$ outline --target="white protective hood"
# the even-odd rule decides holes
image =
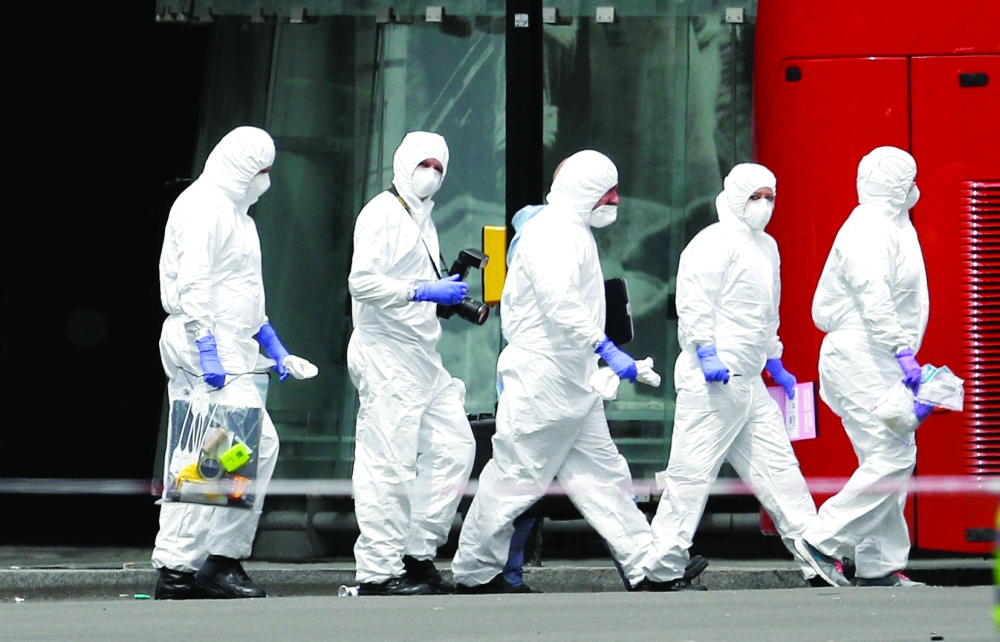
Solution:
[[[592,150],[584,150],[569,157],[565,160],[555,177],[550,191],[546,198],[548,204],[561,206],[574,212],[582,223],[589,226],[591,214],[596,204],[610,189],[618,184],[618,171],[613,162],[602,153]]]
[[[857,188],[859,203],[884,202],[890,204],[894,211],[901,212],[909,190],[916,178],[917,168],[915,159],[908,153],[898,148],[885,146],[876,148],[861,160],[858,167]]]
[[[759,189],[766,187],[770,188],[776,193],[776,178],[770,170],[761,165],[749,163],[735,165],[724,181],[724,190],[717,196],[716,205],[720,222],[727,225],[734,225],[742,229],[750,229],[744,221],[747,202],[750,196]]]
[[[413,173],[421,162],[430,159],[437,159],[442,165],[442,180],[446,176],[449,160],[449,151],[445,138],[435,133],[418,131],[407,134],[394,154],[393,163],[393,184],[399,194],[406,202],[416,220],[421,224],[423,219],[429,216],[434,204],[431,198],[423,200],[414,193],[412,186]]]
[[[209,155],[201,179],[220,187],[235,204],[240,204],[246,194],[249,184],[260,171],[273,165],[275,157],[275,145],[270,135],[262,129],[249,126],[242,126],[233,130],[223,137]]]

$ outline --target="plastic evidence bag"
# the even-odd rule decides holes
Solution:
[[[964,406],[964,381],[953,374],[947,366],[936,367],[926,363],[922,368],[921,382],[915,399],[925,404],[956,411],[962,411]]]
[[[253,504],[258,462],[256,455],[260,441],[268,381],[268,374],[249,374],[227,378],[226,385],[220,390],[213,390],[199,378],[181,382],[171,382],[169,390],[170,406],[163,494],[160,502],[181,502],[251,509]]]

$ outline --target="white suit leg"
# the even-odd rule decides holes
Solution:
[[[584,517],[606,541],[614,557],[621,565],[625,575],[633,586],[643,579],[648,551],[652,538],[649,524],[633,500],[634,489],[628,465],[611,438],[602,402],[598,399],[590,413],[583,419],[581,431],[556,476]]]
[[[208,555],[208,536],[213,513],[217,508],[210,506],[177,502],[167,502],[160,505],[159,527],[152,556],[152,565],[156,568],[164,568],[185,572],[195,572],[200,569]]]
[[[378,345],[360,351],[353,341],[349,346],[348,358],[352,379],[358,389],[360,404],[356,423],[355,459],[352,478],[355,507],[360,533],[354,548],[358,582],[378,583],[403,575],[402,558],[410,532],[411,494],[417,471],[418,434],[431,387],[419,380],[415,373],[399,365],[391,347],[380,351]],[[369,357],[365,351],[379,354]]]
[[[841,417],[846,431],[859,457],[860,465],[842,490],[822,505],[817,519],[804,535],[808,542],[826,554],[839,555],[854,549],[859,577],[874,578],[905,568],[910,547],[908,531],[902,509],[905,499],[905,486],[915,466],[916,446],[913,435],[904,438],[895,434],[869,413],[872,392],[857,390],[857,377],[847,377],[838,354],[827,354],[825,341],[820,363],[820,381],[824,397]],[[889,387],[883,383],[883,387],[871,386],[876,391]],[[873,374],[870,378],[881,381],[883,377]],[[871,536],[871,541],[860,544]]]
[[[858,577],[870,579],[883,577],[895,571],[905,569],[908,562],[908,554],[911,547],[908,528],[905,519],[906,492],[901,492],[896,496],[897,506],[889,506],[884,517],[877,525],[870,535],[854,548]]]
[[[533,418],[527,399],[511,393],[512,386],[509,382],[499,400],[496,422],[497,431],[493,439],[493,456],[479,477],[479,487],[462,527],[458,548],[452,564],[455,581],[468,586],[484,584],[501,573],[508,557],[511,538],[514,532],[513,521],[545,493],[573,443],[579,422],[569,420],[541,421]]]
[[[429,403],[422,419],[418,439],[415,480],[411,499],[410,532],[405,553],[417,559],[433,559],[439,547],[446,543],[457,508],[468,481],[475,455],[475,442],[464,409],[465,385],[461,380],[451,377],[442,369],[437,393]]]
[[[772,517],[784,544],[793,555],[806,578],[816,575],[805,561],[800,559],[792,544],[793,540],[799,538],[816,517],[816,508],[787,435],[779,407],[768,393],[762,380],[758,376],[753,385],[753,399],[750,419],[734,441],[727,458],[741,478],[749,485],[760,502]]]
[[[682,577],[689,556],[688,551],[703,513],[710,489],[735,438],[745,424],[749,413],[749,386],[732,380],[727,384],[708,384],[694,391],[684,390],[678,393],[666,484],[651,526],[653,538],[646,577],[654,581],[668,581]]]
[[[254,485],[255,496],[252,509],[216,508],[212,516],[207,544],[209,554],[222,556],[235,559],[244,559],[250,556],[267,489],[275,468],[279,447],[278,435],[269,414],[265,411],[263,415],[261,437],[257,452],[258,458],[257,476]]]

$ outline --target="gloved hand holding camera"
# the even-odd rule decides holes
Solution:
[[[489,306],[482,302],[473,299],[467,296],[468,287],[464,282],[472,268],[484,269],[489,260],[489,256],[475,249],[468,248],[461,251],[458,258],[452,265],[447,278],[461,284],[464,289],[461,296],[448,302],[438,301],[437,315],[442,318],[447,319],[454,314],[476,325],[483,325],[489,316]]]
[[[453,305],[459,303],[466,297],[468,290],[467,284],[461,281],[461,275],[450,275],[437,281],[431,282],[421,282],[414,285],[413,301],[422,302],[431,302],[443,305]]]

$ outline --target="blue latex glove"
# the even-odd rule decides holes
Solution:
[[[226,375],[218,355],[216,341],[213,335],[209,334],[203,338],[196,341],[197,346],[200,354],[200,360],[204,375],[204,379],[209,386],[218,389],[224,387]]]
[[[700,360],[702,369],[707,382],[721,382],[725,385],[729,380],[729,370],[721,361],[717,355],[715,345],[697,346],[697,354]]]
[[[265,350],[269,357],[273,359],[277,362],[273,369],[279,374],[279,381],[283,381],[287,378],[288,373],[284,365],[284,359],[291,353],[284,347],[270,323],[265,323],[254,337]]]
[[[633,383],[635,382],[637,375],[637,367],[633,358],[629,355],[620,349],[609,339],[606,336],[602,342],[595,351],[621,379],[625,379]]]
[[[444,305],[454,305],[459,303],[466,297],[468,290],[468,285],[460,280],[461,276],[456,274],[446,277],[434,282],[421,282],[416,284],[413,300],[420,302],[431,302]]]
[[[776,383],[777,383],[785,390],[786,394],[789,399],[794,399],[795,395],[795,387],[797,384],[797,379],[783,367],[782,359],[770,359],[766,361],[766,369]]]
[[[928,405],[923,403],[919,401],[914,401],[914,412],[918,419],[921,423],[933,410],[935,406]]]
[[[922,373],[921,365],[917,362],[911,349],[905,348],[896,355],[896,359],[903,371],[904,375],[902,380],[904,384],[912,390],[915,395],[918,391]]]

